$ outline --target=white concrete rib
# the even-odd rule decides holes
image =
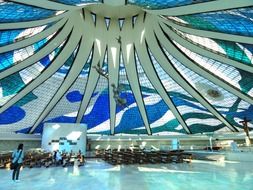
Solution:
[[[37,1],[31,0],[8,0],[16,3],[19,3],[32,6],[41,8],[45,9],[54,10],[70,10],[77,9],[80,7],[69,5],[68,5],[61,3],[55,2],[48,0],[35,0]]]
[[[179,23],[175,23],[177,22],[164,18],[160,18],[159,21],[162,22],[163,22],[171,27],[188,34],[190,34],[207,38],[223,40],[241,43],[249,44],[253,44],[253,37],[251,36],[245,36],[233,34],[226,33],[215,31],[211,31],[199,29],[197,29],[182,25]]]
[[[64,25],[67,20],[68,19],[64,19],[66,18],[62,19],[53,25],[39,33],[34,35],[34,36],[27,38],[24,39],[16,42],[14,42],[10,44],[0,47],[0,53],[4,53],[10,51],[25,47],[35,43],[45,38],[58,31]]]
[[[173,114],[184,129],[185,129],[186,133],[191,134],[191,132],[189,128],[183,119],[178,110],[172,101],[161,82],[153,66],[149,56],[148,51],[144,42],[142,45],[136,45],[135,47],[142,64],[141,64],[149,80],[154,87],[157,91],[161,97],[167,105]]]
[[[123,38],[122,41],[122,53],[127,76],[129,83],[133,93],[139,110],[141,115],[148,134],[148,135],[152,135],[152,131],[151,131],[146,111],[144,104],[140,87],[138,75],[135,61],[134,52],[134,46],[133,42]],[[127,19],[124,24],[123,33],[128,33],[128,35],[133,35],[135,34],[131,33],[132,30],[127,29],[126,26],[131,26],[132,22],[131,19]],[[141,21],[141,18],[137,18],[140,19]]]
[[[68,18],[70,11],[67,11],[65,12],[55,16],[53,16],[49,18],[39,20],[27,21],[22,22],[4,23],[0,23],[0,30],[5,30],[18,29],[31,28],[41,26],[58,21],[62,19],[63,18]]]
[[[168,34],[170,38],[174,40],[185,47],[197,53],[206,57],[208,57],[218,61],[242,70],[253,73],[253,66],[251,65],[244,64],[221,55],[219,55],[210,51],[207,50],[192,43],[191,42],[184,39],[177,34],[168,27],[163,23],[160,23],[161,27],[164,31],[164,32]]]
[[[36,121],[31,130],[30,133],[32,133],[36,128],[44,119],[50,112],[72,85],[75,81],[77,77],[78,77],[84,66],[86,64],[92,48],[92,43],[91,39],[88,39],[83,37],[80,44],[79,45],[79,49],[76,56],[74,61],[66,77],[58,90],[49,103],[43,111],[40,116]],[[75,27],[75,30],[79,30],[81,28]]]
[[[219,77],[214,75],[209,71],[199,65],[198,65],[195,63],[179,50],[176,48],[174,44],[172,44],[170,40],[168,40],[159,27],[158,25],[157,28],[155,30],[156,33],[159,39],[159,40],[167,50],[168,51],[172,53],[173,55],[177,55],[176,59],[182,63],[187,67],[198,74],[202,76],[221,87],[231,93],[245,101],[251,104],[253,104],[253,98],[249,96],[249,95],[242,92],[237,88],[225,81]],[[173,35],[171,30],[171,33],[168,33],[169,36]],[[190,49],[193,50],[194,52],[194,49]]]
[[[253,6],[253,1],[251,0],[242,0],[244,1],[236,0],[214,0],[216,1],[211,1],[207,2],[199,3],[188,5],[175,7],[171,8],[156,10],[144,10],[147,12],[152,13],[150,14],[161,15],[174,16],[187,15],[200,13],[216,11],[220,11],[230,9],[235,9],[240,8]]]
[[[150,34],[150,38],[147,39],[147,42],[153,55],[154,55],[160,64],[161,66],[169,76],[183,88],[197,100],[205,107],[215,116],[229,128],[233,131],[237,131],[237,129],[228,122],[217,110],[200,95],[181,75],[172,65],[162,51],[161,48],[156,40],[155,36],[153,31],[150,31],[149,36]],[[182,55],[176,55],[174,52],[172,55],[176,57],[180,56]]]
[[[0,73],[0,79],[4,78],[27,67],[35,63],[44,57],[49,54],[56,48],[61,45],[70,33],[72,29],[73,25],[74,24],[70,22],[72,21],[68,21],[60,32],[45,46],[33,55],[24,60],[18,64],[11,66],[13,67],[8,68]]]
[[[106,47],[106,43],[102,41],[104,40],[103,36],[104,34],[100,31],[106,30],[105,26],[100,24],[96,26],[103,28],[95,28],[93,22],[92,17],[89,12],[88,14],[86,11],[85,16],[85,28],[88,27],[87,31],[85,30],[83,35],[84,37],[86,32],[89,32],[89,34],[94,34],[96,37],[94,44],[93,54],[91,66],[88,77],[85,89],[83,98],[81,102],[76,121],[76,123],[80,123],[84,115],[89,103],[93,93],[95,89],[100,76],[97,72],[93,67],[93,66],[97,66],[97,63],[100,62],[100,65],[103,66],[104,59]],[[98,20],[98,22],[103,22],[100,20]]]
[[[118,43],[116,38],[120,38],[118,36],[120,32],[118,25],[118,19],[111,19],[109,28],[108,33],[109,34],[107,39],[108,49],[108,61],[109,81],[109,90],[110,110],[110,125],[111,135],[114,135],[115,128],[116,114],[116,107],[117,105],[115,99],[112,97],[114,96],[112,84],[114,84],[118,87],[119,70],[120,58],[120,46],[122,46]]]
[[[79,35],[79,32],[76,30],[74,30],[69,38],[69,39],[66,45],[62,51],[59,56],[57,56],[55,60],[51,63],[45,71],[35,79],[32,81],[24,88],[11,99],[5,104],[0,108],[0,114],[18,101],[46,80],[56,72],[62,66],[72,53],[75,50],[76,46],[77,45],[80,38],[78,40],[77,36]],[[69,21],[72,22],[73,22],[73,20]]]

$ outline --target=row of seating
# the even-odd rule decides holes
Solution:
[[[23,167],[27,167],[31,168],[40,167],[45,166],[43,167],[58,166],[62,166],[64,167],[69,166],[73,166],[76,160],[78,166],[83,166],[85,162],[85,159],[83,155],[75,155],[65,154],[67,153],[62,154],[62,160],[60,161],[56,161],[53,157],[52,153],[46,152],[34,151],[36,152],[27,152],[25,155],[23,163]],[[4,154],[0,154],[0,169],[9,168],[10,166],[12,153],[8,153]]]
[[[152,164],[159,163],[164,163],[177,162],[175,163],[190,162],[194,156],[190,153],[184,152],[183,150],[167,151],[150,151],[138,149],[119,149],[121,150],[115,149],[110,149],[106,150],[97,150],[96,155],[104,160],[109,163],[114,165],[117,164],[143,164],[154,163]]]
[[[8,168],[6,167],[10,164],[11,160],[12,153],[10,152],[6,153],[4,153],[0,154],[0,169]]]

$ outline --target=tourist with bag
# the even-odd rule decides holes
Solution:
[[[11,169],[13,169],[12,178],[12,180],[18,182],[19,180],[19,175],[20,169],[22,165],[24,157],[23,146],[23,144],[19,144],[18,148],[17,149],[13,151],[12,158]]]

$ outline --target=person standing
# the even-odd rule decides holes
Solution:
[[[13,170],[12,176],[12,180],[15,181],[15,179],[18,183],[19,179],[19,175],[20,169],[22,165],[24,157],[23,146],[23,144],[19,144],[18,148],[17,149],[13,151],[12,158],[12,163],[18,163],[16,164],[15,165],[15,166]]]
[[[56,165],[60,164],[61,166],[63,163],[63,162],[61,154],[58,149],[56,152]]]

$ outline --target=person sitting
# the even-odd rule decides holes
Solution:
[[[75,155],[74,154],[72,150],[69,152],[64,154],[63,160],[62,163],[63,168],[64,167],[68,166],[72,166],[74,163],[74,161],[73,160]]]
[[[84,158],[84,154],[83,156],[81,151],[80,149],[77,155],[78,167],[83,166],[85,162]]]
[[[46,159],[45,165],[43,165],[47,168],[51,165],[53,164],[52,158],[52,154],[50,153],[49,153],[47,158]]]
[[[79,150],[77,156],[78,159],[81,159],[82,153],[80,149]]]
[[[77,159],[78,163],[78,167],[83,166],[85,162],[84,155],[83,156],[82,154],[80,159]]]

